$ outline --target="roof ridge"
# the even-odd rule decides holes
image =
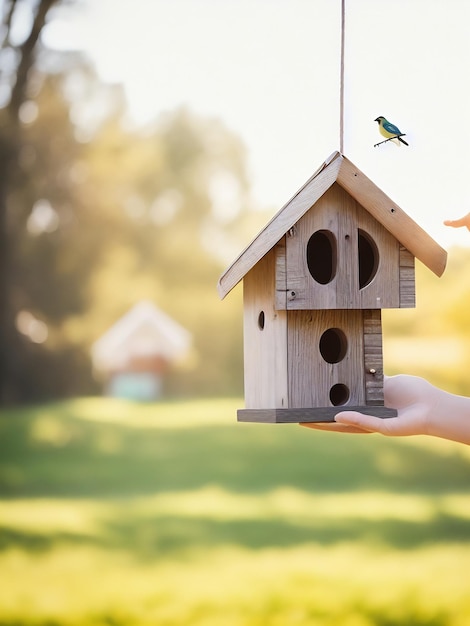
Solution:
[[[323,163],[292,197],[269,221],[219,278],[217,287],[221,300],[240,282],[248,271],[274,246],[336,181],[339,185],[362,206],[417,258],[439,277],[443,274],[446,265],[447,253],[410,217],[348,159],[336,150]]]

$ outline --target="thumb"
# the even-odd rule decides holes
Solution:
[[[370,432],[374,432],[386,434],[389,430],[389,429],[386,425],[392,418],[385,419],[360,413],[353,411],[344,411],[339,413],[335,417],[335,421],[340,424],[354,426]]]

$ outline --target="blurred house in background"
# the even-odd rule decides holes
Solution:
[[[188,354],[191,343],[191,334],[149,301],[141,301],[132,308],[121,318],[99,339],[92,345],[92,359],[95,372],[105,380],[105,393],[110,396],[145,401],[157,400],[161,395],[164,376],[170,365],[182,359]]]

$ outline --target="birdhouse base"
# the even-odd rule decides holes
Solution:
[[[371,415],[382,418],[397,417],[397,410],[382,406],[349,406],[343,405],[332,407],[304,408],[281,409],[277,408],[273,409],[241,409],[237,411],[237,421],[242,422],[275,423],[322,423],[334,422],[335,415],[343,411],[357,411],[367,415]]]

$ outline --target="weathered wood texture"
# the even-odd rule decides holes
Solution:
[[[330,394],[334,385],[344,385],[348,392],[347,404],[360,405],[365,404],[363,357],[362,310],[348,311],[343,310],[323,311],[288,311],[288,372],[289,408],[312,407],[331,407]],[[335,331],[344,334],[345,341],[343,358],[338,362],[327,362],[321,353],[320,342],[323,334],[333,328],[333,340]]]
[[[278,310],[286,310],[287,306],[287,286],[286,263],[286,236],[284,236],[275,247],[275,308]]]
[[[286,305],[289,310],[314,309],[360,309],[391,308],[400,307],[399,266],[399,245],[396,239],[343,189],[335,183],[298,222],[286,238],[286,267],[281,270],[286,272]],[[307,251],[310,238],[319,234],[332,240],[331,255],[326,249],[322,256],[309,265]],[[320,265],[333,265],[333,274],[330,281],[320,282],[316,279],[315,264],[320,275],[325,273]],[[360,281],[365,271],[359,269],[368,263],[373,252],[375,264],[370,278],[363,286]],[[368,241],[371,254],[364,259],[359,242],[360,237]]]
[[[237,411],[237,418],[239,422],[276,423],[330,423],[335,421],[335,416],[342,411],[347,410],[358,411],[365,414],[383,418],[397,417],[397,410],[381,406],[349,406],[347,407],[327,407],[307,409],[279,409],[251,410],[241,409]]]
[[[416,304],[415,271],[415,257],[404,247],[400,245],[400,308],[414,308]]]
[[[366,405],[379,406],[384,404],[383,385],[383,358],[382,337],[381,310],[369,310],[363,312],[363,330],[364,352],[365,389]]]
[[[287,311],[276,311],[274,307],[275,299],[275,272],[276,256],[274,248],[248,273],[244,280],[244,364],[245,402],[247,408],[288,407],[287,377]]]

